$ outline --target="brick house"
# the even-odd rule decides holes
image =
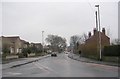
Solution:
[[[88,34],[88,38],[85,42],[85,43],[80,45],[79,48],[79,49],[82,53],[83,56],[89,57],[97,59],[99,58],[99,32],[101,35],[101,47],[103,50],[104,46],[109,46],[110,44],[110,39],[105,33],[105,28],[102,28],[102,32],[97,31],[95,27],[93,30],[93,34],[92,36],[90,31]]]

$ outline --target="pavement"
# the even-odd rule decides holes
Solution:
[[[4,64],[2,64],[2,68],[3,70],[6,69],[16,67],[27,64],[34,62],[35,62],[44,58],[50,57],[50,55],[47,55],[39,57],[34,58],[36,57],[30,58],[21,58],[18,60],[17,58],[17,61],[12,62]]]
[[[119,67],[118,66],[120,67],[120,65],[118,63],[108,62],[102,61],[98,61],[93,59],[82,57],[81,57],[78,55],[73,53],[69,53],[68,56],[69,58],[79,61],[89,63],[101,64],[106,65],[115,66]]]

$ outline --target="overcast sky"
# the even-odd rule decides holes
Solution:
[[[58,2],[54,1],[52,2],[45,0],[47,2],[42,1],[38,2],[32,0],[24,2],[23,1],[19,2],[14,1],[16,0],[11,0],[11,2],[6,0],[3,0],[2,5],[2,35],[7,36],[20,36],[22,40],[23,39],[30,42],[41,42],[42,38],[42,31],[44,31],[44,38],[46,38],[48,34],[51,34],[58,35],[67,39],[67,43],[69,43],[70,36],[75,35],[82,35],[83,33],[87,33],[86,34],[90,31],[93,32],[93,28],[95,28],[95,11],[98,10],[94,7],[96,3],[100,5],[101,28],[102,27],[105,27],[106,31],[106,33],[111,39],[118,38],[118,3],[116,2],[95,2],[87,0],[80,2],[66,1]],[[57,0],[59,1],[61,0]]]

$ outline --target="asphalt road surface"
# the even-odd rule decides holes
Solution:
[[[89,63],[82,62],[70,59],[69,57],[68,59],[68,54],[62,53],[63,54],[58,54],[58,56],[56,57],[51,57],[45,58],[36,62],[35,62],[28,64],[13,68],[6,69],[2,71],[2,76],[5,77],[118,77],[118,67],[105,65]]]

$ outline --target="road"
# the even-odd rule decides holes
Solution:
[[[21,66],[12,68],[4,69],[2,73],[3,77],[118,77],[118,67],[104,65],[89,63],[82,62],[70,59],[67,54],[61,53],[63,54],[58,54],[58,56],[56,57],[50,57],[40,60],[39,61],[28,64]]]

